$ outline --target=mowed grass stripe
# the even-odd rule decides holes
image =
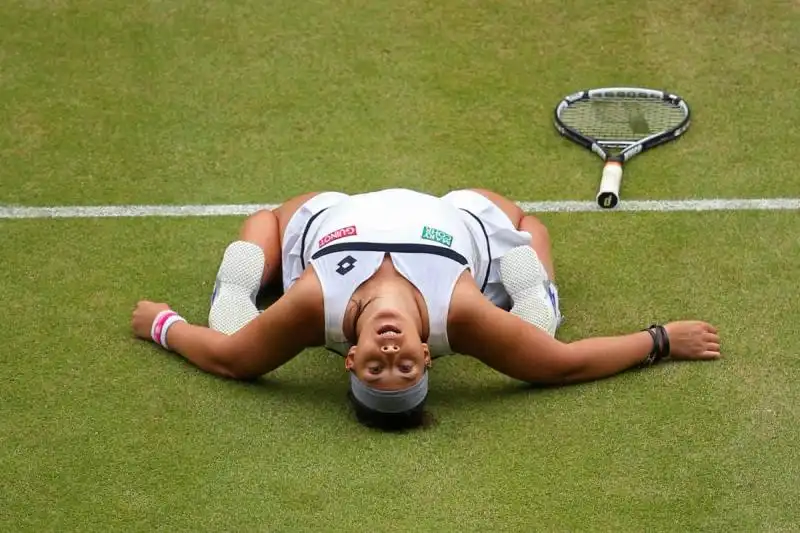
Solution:
[[[600,218],[591,213],[546,213],[541,216],[551,231],[566,322],[559,336],[565,340],[636,330],[652,322],[689,317],[707,318],[721,329],[725,359],[713,363],[667,364],[594,383],[547,390],[530,390],[464,357],[440,358],[433,368],[430,408],[438,422],[432,430],[397,436],[369,432],[352,420],[345,403],[346,382],[342,360],[313,349],[256,383],[244,384],[213,378],[148,343],[131,339],[129,320],[133,305],[140,297],[168,302],[194,322],[204,322],[213,279],[224,247],[237,234],[237,218],[24,220],[2,220],[0,287],[3,380],[0,428],[3,508],[0,529],[13,531],[72,530],[328,530],[369,531],[560,530],[669,531],[792,530],[800,518],[800,488],[794,443],[800,439],[800,371],[794,332],[800,313],[792,298],[800,275],[797,244],[800,219],[792,212],[708,212],[700,213],[641,213]]]
[[[625,84],[664,87],[687,98],[696,119],[684,139],[633,159],[625,172],[625,198],[800,197],[794,153],[800,142],[797,72],[800,68],[800,11],[792,0],[754,4],[745,0],[694,3],[675,10],[670,3],[619,2],[612,31],[605,8],[594,2],[473,1],[467,7],[451,1],[364,2],[217,2],[198,5],[184,0],[131,4],[110,0],[42,2],[7,1],[0,15],[0,100],[0,203],[41,206],[84,203],[242,203],[286,197],[335,185],[347,191],[393,186],[444,191],[471,186],[487,187],[516,198],[557,199],[592,198],[600,172],[599,159],[558,136],[552,125],[552,109],[563,96],[584,87]]]

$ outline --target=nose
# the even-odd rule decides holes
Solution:
[[[399,346],[393,343],[389,343],[391,344],[386,344],[380,347],[380,349],[383,353],[390,354],[395,354],[400,351],[399,350]]]

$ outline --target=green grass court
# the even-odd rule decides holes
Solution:
[[[541,390],[526,388],[465,357],[440,358],[434,365],[429,406],[438,423],[428,431],[389,436],[364,429],[349,415],[342,361],[322,351],[309,351],[256,384],[231,383],[202,373],[178,358],[132,338],[128,320],[138,298],[167,301],[193,322],[205,321],[213,280],[223,249],[233,238],[243,217],[0,219],[0,473],[0,531],[722,531],[800,531],[800,304],[800,217],[796,210],[650,213],[542,213],[552,235],[564,315],[563,340],[633,331],[654,322],[697,317],[719,326],[726,358],[713,363],[671,363],[585,385]],[[352,192],[398,186],[440,194],[455,188],[485,186],[520,201],[594,199],[602,162],[556,135],[551,110],[563,95],[585,87],[626,84],[667,88],[687,98],[695,120],[684,139],[638,157],[626,169],[621,199],[800,198],[800,85],[800,4],[796,0],[596,3],[584,0],[263,2],[249,1],[7,0],[0,11],[0,206],[275,203],[306,190],[334,189]]]

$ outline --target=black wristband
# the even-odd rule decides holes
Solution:
[[[642,362],[642,366],[650,366],[663,359],[669,356],[670,350],[669,339],[666,331],[664,327],[658,324],[654,324],[642,331],[647,331],[651,336],[653,340],[653,346],[646,359]]]

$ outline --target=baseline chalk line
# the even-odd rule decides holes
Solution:
[[[218,205],[128,205],[35,207],[0,205],[0,219],[82,218],[172,217],[245,216],[261,209],[273,209],[280,204],[222,204]],[[688,211],[800,210],[800,198],[764,198],[762,199],[711,199],[689,200],[624,200],[614,209],[603,209],[591,201],[518,201],[517,204],[527,213],[548,212],[665,212]]]

